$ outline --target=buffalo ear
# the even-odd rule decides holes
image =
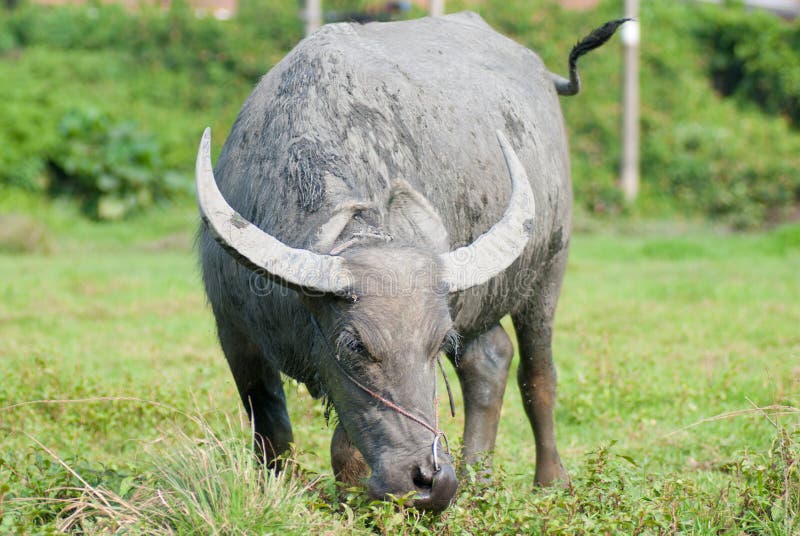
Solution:
[[[333,214],[329,220],[319,228],[313,249],[318,252],[327,254],[330,253],[342,233],[355,216],[364,212],[373,211],[377,211],[377,207],[373,204],[359,201],[349,201],[339,205],[334,209]]]
[[[450,247],[448,233],[441,219],[435,209],[425,197],[404,180],[397,180],[392,185],[387,203],[387,209],[385,221],[390,235],[411,243],[425,243],[436,252],[440,253],[449,251]]]

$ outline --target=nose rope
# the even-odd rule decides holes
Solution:
[[[450,454],[449,442],[444,431],[438,428],[438,381],[435,376],[434,393],[435,406],[434,411],[434,426],[432,426],[419,417],[376,392],[363,384],[355,378],[342,366],[339,355],[331,345],[313,314],[309,316],[312,324],[323,340],[330,353],[335,357],[334,361],[342,374],[351,382],[363,391],[384,405],[423,427],[435,435],[432,445],[432,452],[434,472],[439,472],[440,468],[438,460],[440,438],[444,440],[446,453]],[[454,416],[454,407],[452,395],[445,375],[445,380],[450,398],[451,410]],[[440,369],[444,372],[440,360],[439,362]]]
[[[455,405],[453,396],[452,392],[447,375],[442,364],[440,355],[437,355],[437,362],[443,378],[448,396],[451,415],[451,417],[455,418]]]

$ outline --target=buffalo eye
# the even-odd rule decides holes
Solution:
[[[460,336],[454,329],[450,329],[445,336],[440,346],[440,352],[451,358],[456,356],[460,347]]]
[[[353,354],[363,356],[367,356],[367,352],[363,343],[357,335],[351,331],[347,330],[342,331],[337,340],[337,346],[341,349]]]

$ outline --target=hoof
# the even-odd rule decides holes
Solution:
[[[569,475],[564,468],[560,461],[557,462],[546,467],[541,467],[537,466],[534,482],[536,486],[543,487],[550,487],[565,488],[569,487],[570,483]]]

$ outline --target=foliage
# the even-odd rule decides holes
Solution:
[[[645,148],[645,169],[660,168],[658,188],[665,195],[670,195],[688,209],[703,211],[738,228],[753,227],[765,222],[780,222],[788,211],[796,206],[800,192],[800,175],[797,171],[800,160],[800,143],[795,144],[791,134],[780,128],[774,128],[762,121],[745,120],[735,129],[701,119],[674,125],[662,145],[651,144]],[[763,143],[770,143],[773,155],[752,155],[753,140]]]
[[[258,2],[254,0],[241,2],[239,18],[232,22],[221,22],[207,16],[197,17],[185,1],[171,2],[168,12],[142,4],[137,13],[131,14],[120,5],[99,4],[63,6],[54,8],[25,4],[6,15],[7,32],[12,36],[6,39],[23,48],[38,46],[62,50],[111,50],[127,54],[140,65],[158,65],[169,70],[184,72],[197,83],[213,84],[238,77],[254,80],[263,73],[263,55],[274,55],[291,47],[300,37],[300,23],[297,6],[287,2]]]
[[[790,429],[776,426],[777,432],[772,445],[767,455],[748,455],[732,464],[731,468],[739,476],[740,518],[748,532],[770,534],[794,534],[800,531],[800,440],[800,429]]]
[[[709,72],[718,72],[721,65],[746,63],[753,71],[751,86],[770,102],[791,103],[799,93],[800,68],[795,58],[797,23],[789,25],[766,15],[756,16],[739,8],[676,2],[644,2],[641,7],[641,169],[642,191],[638,207],[627,207],[617,185],[620,155],[622,64],[618,38],[579,61],[584,90],[579,97],[561,100],[570,133],[575,201],[594,214],[616,214],[630,210],[645,214],[703,214],[740,229],[781,221],[800,203],[800,136],[782,117],[769,116],[713,93]],[[604,20],[618,18],[623,12],[622,1],[607,0],[596,10],[580,14],[563,10],[553,1],[533,9],[523,0],[478,2],[455,2],[454,8],[476,7],[492,26],[512,36],[541,55],[549,69],[564,74],[567,52],[576,39]],[[782,108],[767,106],[767,112],[781,112]],[[735,39],[736,46],[724,44]],[[771,32],[755,31],[763,27]]]
[[[68,143],[61,134],[62,119],[78,109],[105,117],[110,137],[120,138],[117,148],[127,145],[131,158],[148,158],[141,151],[156,156],[163,168],[182,171],[184,184],[175,189],[176,174],[160,180],[168,186],[149,192],[137,189],[136,206],[144,206],[167,191],[189,191],[189,172],[198,135],[213,117],[212,125],[227,128],[254,82],[301,36],[295,5],[277,0],[267,4],[241,1],[239,19],[225,23],[209,18],[197,18],[185,4],[176,1],[168,12],[144,8],[134,15],[113,4],[53,7],[24,4],[15,10],[0,12],[0,77],[16,82],[0,86],[0,120],[9,127],[0,130],[0,183],[45,192],[51,183],[58,183],[64,169],[47,165],[59,162],[76,149],[75,139]],[[135,197],[126,186],[112,199],[106,199],[98,213],[93,198],[88,201],[90,215],[127,213]],[[102,168],[121,155],[105,149],[102,162],[72,163],[87,168]],[[156,133],[148,142],[127,126],[134,121],[140,126],[135,130]],[[209,114],[197,115],[197,109],[212,109]],[[85,200],[85,190],[73,188]],[[87,179],[77,179],[85,187]],[[122,180],[130,186],[131,177]]]
[[[800,48],[800,22],[785,21],[761,11],[748,12],[745,16],[741,10],[730,9],[717,12],[701,11],[702,19],[696,30],[698,36],[712,54],[708,63],[715,87],[725,95],[734,95],[743,100],[752,101],[771,114],[788,116],[796,127],[800,127],[800,71],[797,67],[797,53]]]
[[[132,123],[113,124],[109,117],[94,109],[69,111],[61,120],[59,126],[59,144],[50,155],[48,162],[53,177],[50,187],[52,191],[77,197],[82,200],[85,208],[92,216],[105,220],[121,218],[133,210],[145,208],[156,202],[167,200],[175,195],[186,184],[178,173],[164,169],[162,161],[162,149],[153,136],[143,133]]]
[[[55,457],[45,446],[22,453],[0,453],[0,476],[5,477],[0,487],[0,532],[14,534],[53,534],[52,526],[69,511],[70,505],[78,501],[98,485],[127,494],[134,479],[115,469],[92,464],[83,459],[76,457],[65,460]],[[20,503],[14,508],[7,508],[13,501]]]
[[[626,206],[617,186],[620,148],[621,61],[618,38],[580,61],[585,94],[562,102],[570,132],[574,184],[578,206],[594,214],[704,215],[741,229],[782,221],[796,210],[800,190],[800,135],[785,118],[796,118],[799,70],[795,57],[798,23],[788,23],[735,7],[675,2],[646,2],[641,7],[642,195],[637,206]],[[114,123],[137,122],[143,130],[153,132],[163,149],[164,166],[189,174],[199,133],[210,122],[216,132],[226,132],[253,84],[303,36],[297,2],[250,0],[241,2],[238,17],[226,22],[198,16],[184,3],[176,1],[168,11],[144,7],[132,14],[117,6],[100,4],[53,7],[26,4],[0,13],[0,77],[16,82],[0,86],[0,119],[7,127],[0,131],[0,182],[45,192],[49,180],[48,155],[63,150],[58,137],[58,122],[69,110],[96,107]],[[494,27],[540,53],[549,69],[564,74],[567,53],[576,39],[606,19],[622,14],[622,0],[605,0],[596,11],[566,12],[553,0],[537,3],[535,10],[526,0],[451,0],[448,10],[475,9]],[[337,9],[364,8],[364,1],[341,1],[330,5]],[[216,147],[225,139],[217,134]]]

